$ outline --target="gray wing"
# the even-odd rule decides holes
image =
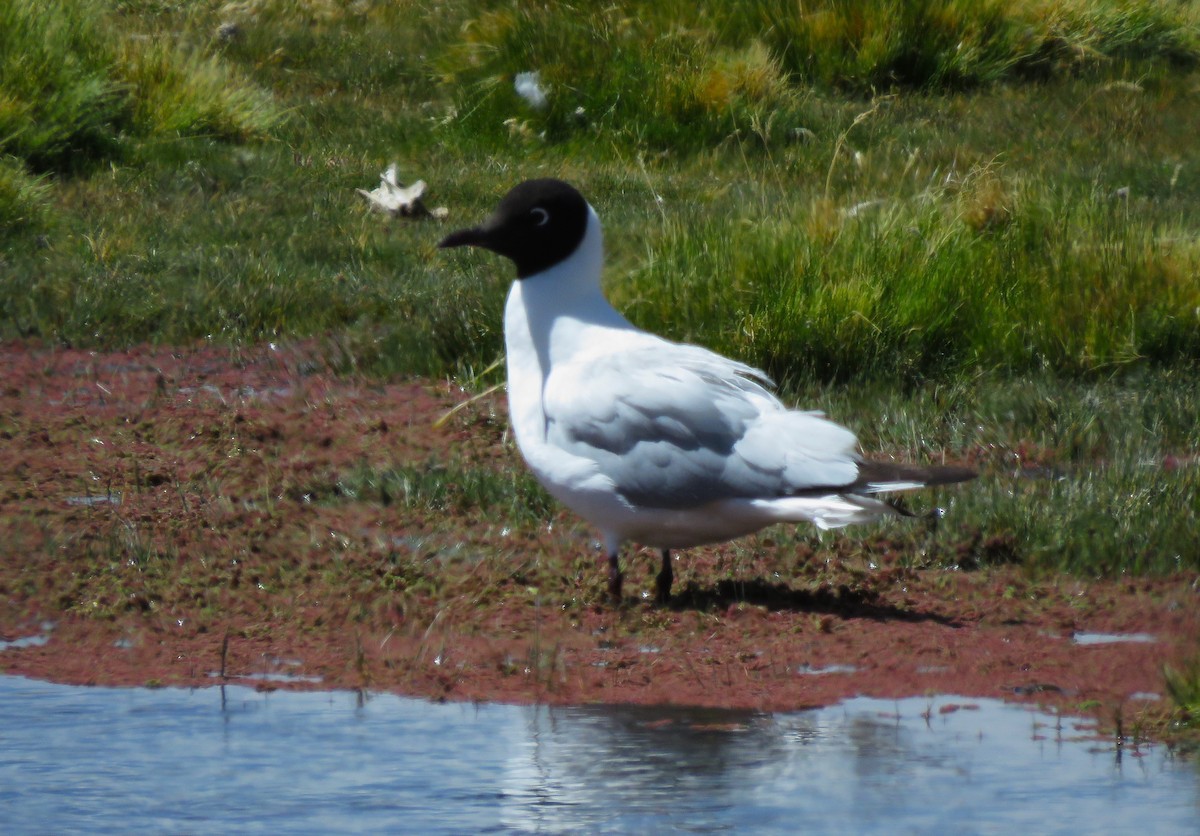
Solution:
[[[644,507],[685,508],[725,498],[771,498],[814,490],[834,490],[854,483],[859,471],[854,434],[814,413],[787,411],[764,386],[770,382],[758,371],[697,347],[667,343],[608,355],[593,355],[555,368],[547,382],[544,397],[548,441],[570,453],[591,460],[630,502]]]

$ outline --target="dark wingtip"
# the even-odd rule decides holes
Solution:
[[[929,484],[950,484],[964,482],[977,478],[978,472],[970,467],[962,466],[940,466],[929,468],[934,478]]]
[[[859,477],[855,485],[872,486],[873,490],[887,491],[885,486],[889,483],[915,482],[927,486],[953,484],[968,481],[977,477],[978,473],[970,467],[955,465],[935,465],[921,466],[867,460],[860,463]]]
[[[438,248],[451,248],[463,246],[480,246],[484,245],[485,236],[481,227],[473,227],[452,232],[439,242]]]

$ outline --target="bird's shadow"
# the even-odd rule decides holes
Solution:
[[[836,587],[824,586],[813,589],[795,589],[781,583],[769,583],[760,579],[746,580],[723,580],[710,587],[690,582],[671,597],[668,607],[674,610],[712,611],[740,604],[765,607],[769,611],[804,612],[831,615],[846,619],[862,618],[880,621],[932,622],[951,627],[961,626],[957,618],[934,612],[925,612],[899,607],[881,600],[879,594],[872,590],[852,588],[843,584]]]

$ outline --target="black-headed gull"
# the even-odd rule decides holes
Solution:
[[[810,522],[825,530],[900,512],[875,494],[967,480],[975,473],[955,466],[917,467],[863,460],[854,433],[814,412],[788,410],[769,390],[771,382],[761,371],[698,346],[674,343],[636,328],[609,304],[601,291],[602,237],[599,216],[575,188],[556,179],[535,179],[514,187],[482,225],[449,234],[439,247],[478,246],[513,260],[518,274],[507,299],[504,322],[510,418],[516,441],[530,469],[550,494],[601,529],[609,563],[609,592],[616,601],[621,597],[620,544],[627,540],[661,549],[662,563],[657,579],[657,599],[668,601],[673,577],[670,550],[730,540],[779,522]]]

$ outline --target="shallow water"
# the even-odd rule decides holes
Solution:
[[[1100,645],[1122,643],[1153,643],[1157,641],[1156,637],[1147,633],[1107,633],[1085,632],[1075,632],[1072,637],[1073,643],[1081,645]]]
[[[360,696],[352,692],[260,693],[240,685],[193,690],[73,687],[0,675],[0,828],[6,833],[139,832],[618,832],[751,830],[769,832],[1144,833],[1195,833],[1200,827],[1200,783],[1194,763],[1173,759],[1163,746],[1124,748],[1090,738],[1079,722],[993,701],[960,699],[850,700],[836,707],[784,714],[622,707],[554,708],[432,703],[387,695]]]

